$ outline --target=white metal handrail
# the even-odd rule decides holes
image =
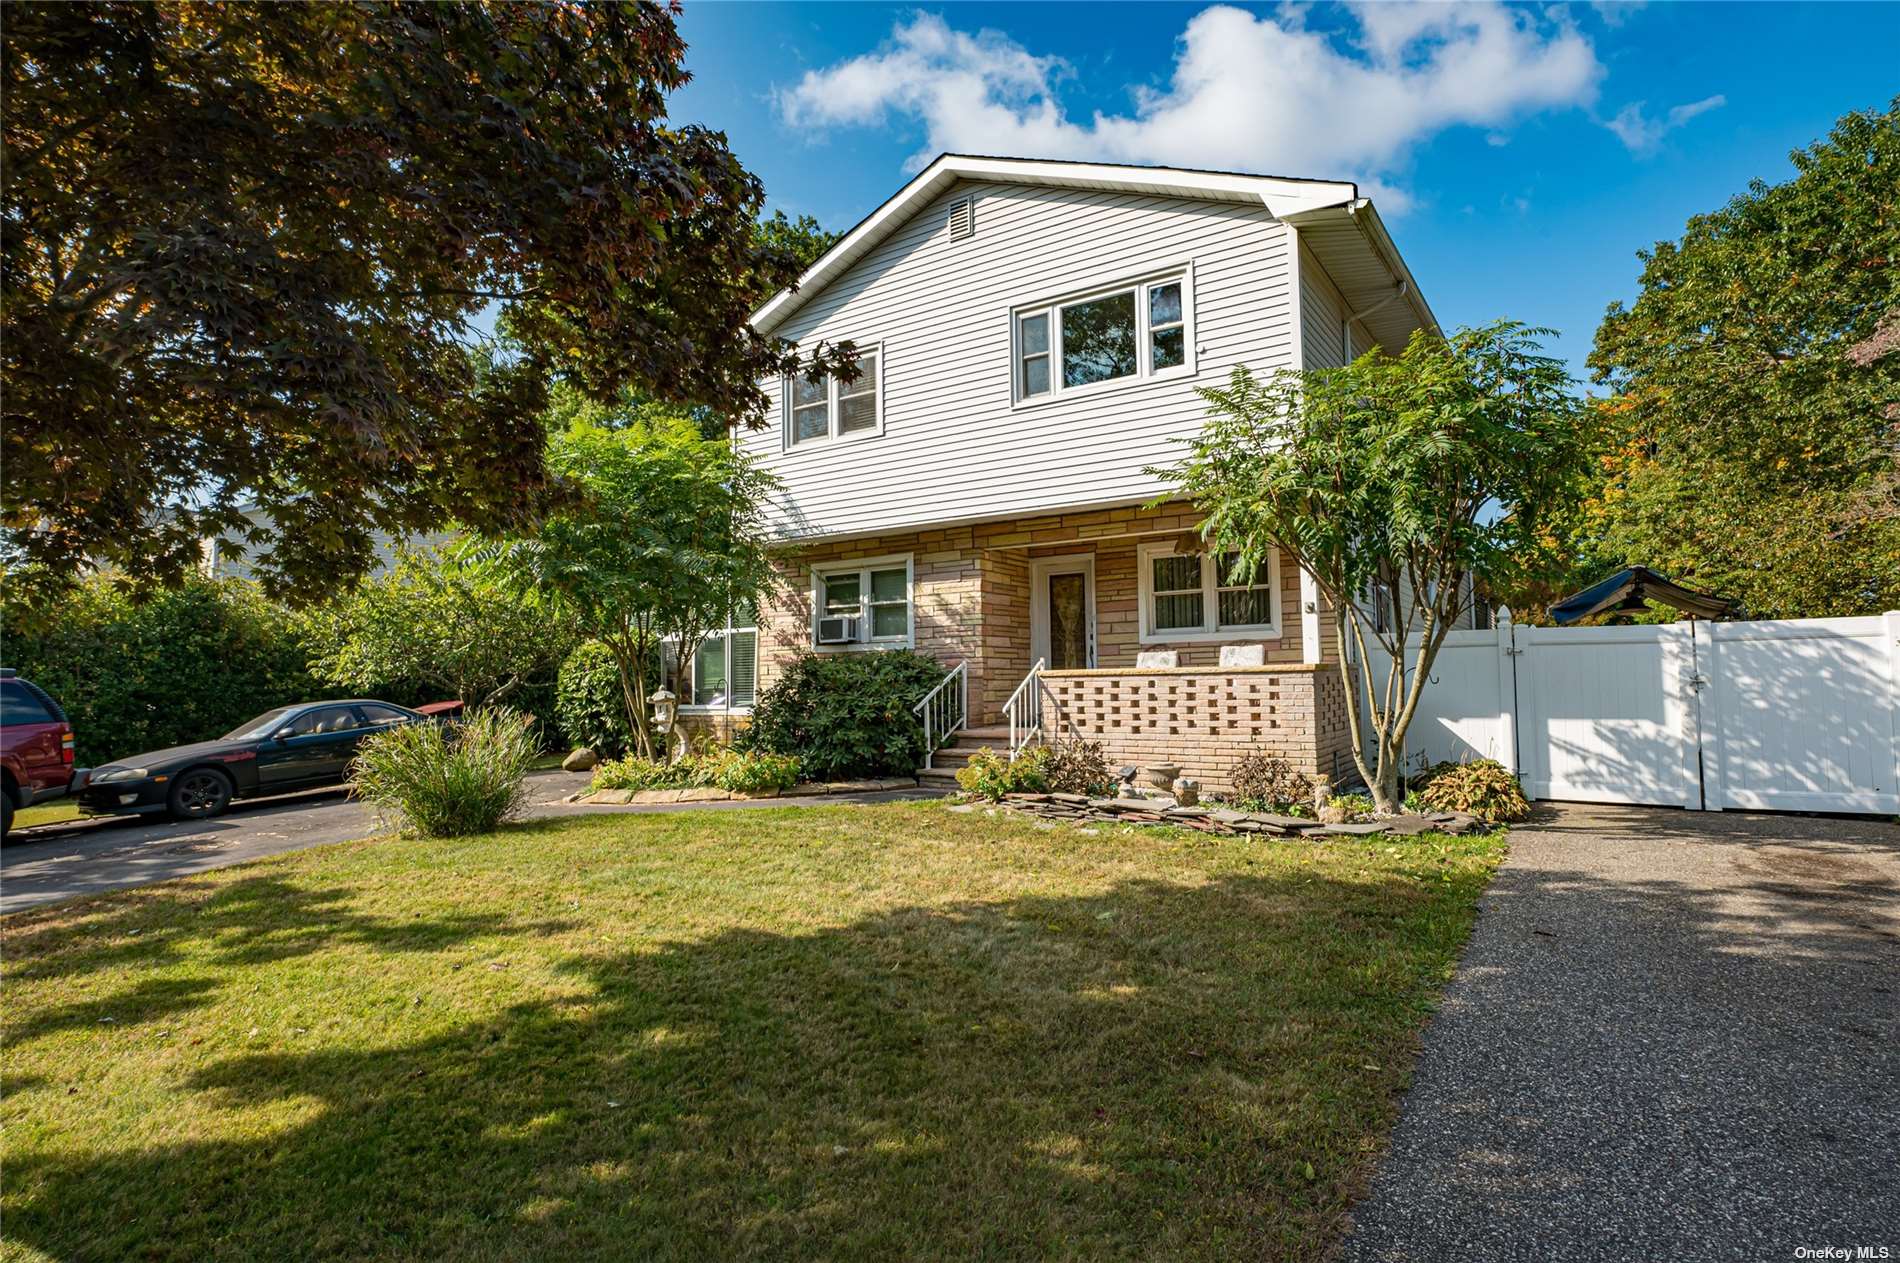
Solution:
[[[933,768],[934,753],[947,743],[952,734],[966,725],[968,716],[968,686],[967,659],[956,664],[913,708],[923,727],[925,742],[925,769]]]
[[[1039,658],[1005,704],[1009,736],[1009,756],[1012,761],[1040,733],[1042,692],[1041,673],[1045,666],[1045,660]]]

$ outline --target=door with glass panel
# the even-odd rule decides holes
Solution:
[[[1035,563],[1032,593],[1032,651],[1052,670],[1086,669],[1095,665],[1095,628],[1092,557],[1046,559]]]

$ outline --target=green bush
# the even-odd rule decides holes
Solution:
[[[1054,792],[1109,796],[1114,787],[1101,743],[1068,738],[1051,747],[1046,763],[1047,788]]]
[[[930,658],[907,650],[834,654],[804,653],[790,662],[784,673],[762,696],[737,744],[748,750],[796,756],[804,774],[815,781],[913,775],[924,758],[922,729],[912,707],[944,678],[945,668]]]
[[[1050,788],[1049,768],[1054,754],[1049,746],[1033,746],[1022,750],[1012,762],[1006,754],[987,748],[979,749],[957,773],[958,784],[965,791],[993,801],[1001,799],[1005,794],[1043,792]]]
[[[688,756],[674,764],[631,757],[605,762],[596,769],[591,788],[641,791],[693,787],[714,787],[734,793],[760,794],[791,789],[798,781],[799,761],[791,756],[723,749]]]
[[[344,695],[312,677],[296,619],[247,580],[194,578],[179,588],[158,591],[137,602],[103,578],[82,582],[47,621],[26,625],[9,603],[5,640],[5,663],[52,695],[74,724],[77,763],[93,766],[140,752],[215,738],[275,706]]]
[[[430,837],[453,837],[488,832],[520,813],[526,802],[525,778],[540,745],[526,717],[509,707],[489,707],[474,713],[460,724],[416,723],[374,734],[363,741],[352,768],[351,790],[404,832]]]
[[[608,648],[597,641],[587,641],[576,647],[560,666],[555,687],[554,718],[563,736],[571,745],[589,747],[606,760],[623,754],[632,748],[632,737],[615,662]]]
[[[1506,823],[1524,820],[1529,814],[1529,805],[1516,776],[1494,760],[1485,759],[1450,767],[1434,776],[1420,796],[1424,805],[1433,810],[1463,812],[1490,823]]]

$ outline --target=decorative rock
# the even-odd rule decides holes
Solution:
[[[1182,803],[1174,807],[1166,809],[1162,814],[1172,819],[1201,819],[1208,817],[1208,812],[1204,809],[1188,803]]]
[[[582,772],[591,770],[600,762],[596,752],[588,748],[580,747],[573,750],[563,761],[562,769],[569,772]]]
[[[1326,825],[1343,825],[1349,822],[1351,818],[1351,813],[1347,808],[1328,805],[1321,805],[1318,809],[1317,815],[1320,822]]]
[[[1385,833],[1386,826],[1382,823],[1374,822],[1361,824],[1341,823],[1328,823],[1319,831],[1327,835],[1370,836]]]
[[[1286,832],[1303,831],[1320,827],[1318,822],[1307,818],[1267,813],[1249,813],[1247,819],[1267,825]]]
[[[635,791],[616,789],[605,789],[596,791],[586,796],[583,801],[592,804],[625,804],[631,802]]]
[[[1053,802],[1080,806],[1089,803],[1088,795],[1061,793],[1052,793],[1047,797]]]
[[[1116,770],[1116,779],[1123,783],[1132,782],[1140,769],[1132,765],[1123,765]]]
[[[1390,818],[1383,822],[1386,832],[1395,836],[1412,836],[1438,830],[1443,826],[1438,822],[1420,815],[1401,815]]]
[[[1256,643],[1237,645],[1223,645],[1220,649],[1219,666],[1224,667],[1258,667],[1264,665],[1265,644]]]
[[[1086,805],[1094,809],[1113,812],[1117,810],[1122,800],[1111,798],[1090,798],[1086,800]]]
[[[1210,811],[1209,816],[1216,821],[1229,824],[1237,824],[1252,818],[1246,813],[1224,808],[1218,808]]]
[[[1178,802],[1183,806],[1193,806],[1199,802],[1199,781],[1189,778],[1177,778],[1174,783],[1172,791]]]
[[[1024,792],[1012,792],[1003,794],[1004,800],[1025,803],[1044,803],[1050,801],[1050,796],[1044,793]]]

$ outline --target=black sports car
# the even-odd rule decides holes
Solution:
[[[145,753],[94,768],[84,788],[75,797],[88,814],[121,814],[163,811],[180,820],[210,817],[222,813],[232,799],[271,795],[342,781],[361,739],[375,732],[408,724],[434,722],[431,717],[380,700],[354,699],[287,706],[268,711],[217,740]]]

